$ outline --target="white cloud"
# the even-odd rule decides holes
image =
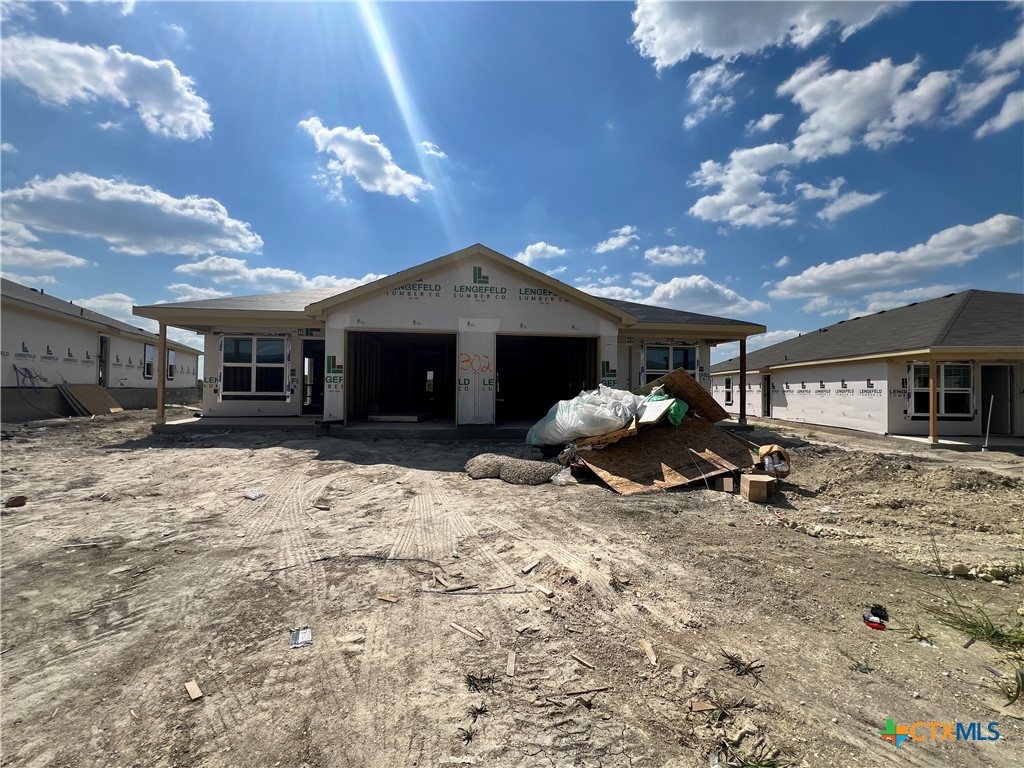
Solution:
[[[632,241],[640,239],[636,234],[637,228],[634,226],[627,225],[615,230],[610,231],[613,236],[601,242],[594,247],[594,252],[599,254],[620,249],[628,245]]]
[[[553,269],[546,272],[547,275],[551,276],[555,276],[563,273],[567,271],[568,267],[564,265]]]
[[[175,23],[165,23],[164,27],[174,39],[176,43],[181,44],[186,40],[187,34],[183,27]]]
[[[664,232],[666,236],[673,237],[676,235],[676,226],[670,226],[665,229]]]
[[[778,282],[769,295],[778,298],[805,298],[826,297],[853,293],[902,284],[921,279],[943,267],[961,265],[972,261],[985,251],[1019,242],[1024,236],[1024,220],[1015,216],[1000,214],[976,225],[958,225],[935,234],[925,243],[915,245],[903,251],[890,251],[864,254],[853,258],[819,264]]]
[[[245,252],[259,251],[263,243],[246,222],[230,218],[224,206],[214,199],[193,196],[175,198],[148,186],[135,185],[122,181],[98,178],[84,173],[74,173],[43,181],[37,177],[22,187],[4,191],[1,198],[6,218],[29,229],[104,239],[116,252],[137,255],[163,253],[196,256],[222,251]]]
[[[132,309],[138,302],[132,297],[123,293],[115,292],[87,298],[75,299],[74,303],[125,323],[137,328],[154,333],[158,331],[159,325],[157,321],[147,318],[140,317],[132,314]],[[193,348],[201,348],[202,345],[195,332],[168,326],[166,330],[168,340],[184,344]]]
[[[776,268],[782,268],[788,265],[791,261],[789,255],[785,255],[773,263]]]
[[[59,250],[38,248],[31,244],[38,243],[39,238],[23,225],[8,218],[3,218],[0,222],[0,263],[7,267],[14,266],[28,267],[36,269],[50,269],[83,266],[88,265],[88,261]]]
[[[530,265],[537,260],[562,257],[566,255],[567,250],[541,241],[530,245],[516,255],[514,259],[526,265]]]
[[[104,99],[126,107],[134,106],[147,129],[154,133],[181,139],[198,139],[212,132],[208,103],[194,92],[192,79],[181,74],[173,62],[165,59],[157,61],[122,51],[117,45],[106,48],[79,45],[41,37],[16,35],[3,39],[2,76],[20,83],[35,93],[38,99],[45,104],[66,105],[76,101],[89,102]]]
[[[982,124],[975,132],[976,138],[981,138],[992,133],[1004,130],[1015,124],[1024,120],[1024,91],[1016,91],[1007,95],[999,113]]]
[[[213,288],[207,288],[195,286],[185,283],[175,283],[167,286],[168,290],[175,294],[173,301],[177,302],[194,301],[213,299],[232,295],[229,291],[224,291]]]
[[[757,300],[750,300],[743,297],[735,291],[710,279],[702,274],[683,277],[676,277],[656,287],[644,303],[718,316],[747,315],[768,311],[771,307],[768,303]]]
[[[9,153],[13,154],[17,154],[18,150],[12,143],[5,142],[0,145],[0,151]]]
[[[299,122],[300,126],[313,138],[318,152],[334,156],[327,162],[324,174],[334,190],[332,197],[340,197],[343,177],[352,177],[366,191],[382,193],[393,196],[404,196],[416,203],[419,191],[429,190],[433,187],[421,178],[402,169],[394,162],[390,150],[383,144],[378,136],[365,133],[361,127],[349,128],[341,125],[331,129],[326,128],[317,116]]]
[[[829,186],[822,188],[816,187],[808,183],[801,183],[796,185],[795,190],[800,194],[803,199],[811,200],[818,199],[829,199],[833,200],[837,198],[839,194],[839,190],[846,180],[842,177],[836,177],[829,182]]]
[[[955,293],[963,289],[963,286],[953,285],[929,285],[900,291],[873,292],[864,296],[865,305],[863,309],[851,312],[850,317],[860,316],[907,305],[911,303],[924,301]]]
[[[781,113],[768,113],[756,120],[752,120],[747,123],[744,131],[749,135],[755,132],[766,132],[776,125],[783,116]]]
[[[699,54],[709,58],[731,60],[742,54],[753,54],[774,46],[791,45],[803,48],[837,27],[843,40],[894,7],[890,2],[760,2],[743,4],[704,2],[641,2],[637,3],[632,18],[636,28],[631,39],[643,56],[654,60],[655,67],[660,70]]]
[[[949,108],[952,120],[957,123],[965,122],[998,98],[1001,93],[1008,87],[1019,82],[1020,78],[1020,72],[1006,72],[993,75],[977,83],[958,83],[956,94]]]
[[[790,149],[785,145],[775,143],[747,149],[738,149],[733,151],[727,164],[723,165],[713,161],[705,161],[691,179],[690,185],[707,188],[718,188],[718,192],[700,198],[689,210],[692,215],[707,221],[727,222],[735,226],[750,226],[761,227],[775,224],[786,225],[795,222],[795,208],[791,203],[778,203],[775,194],[764,190],[766,179],[764,171],[791,160]]]
[[[447,159],[448,155],[441,150],[436,144],[428,141],[421,141],[418,145],[423,151],[427,155],[436,157],[440,159]]]
[[[638,287],[645,288],[652,288],[657,286],[658,282],[651,276],[645,273],[637,272],[631,273],[631,284]]]
[[[726,94],[744,74],[729,71],[724,62],[719,62],[693,74],[688,78],[689,100],[697,109],[684,117],[684,127],[689,130],[695,127],[710,115],[717,112],[727,113],[734,105],[734,99]]]
[[[649,248],[644,252],[644,259],[651,263],[666,266],[679,266],[689,264],[699,264],[704,263],[706,252],[702,249],[691,246],[668,245],[670,246]]]
[[[104,121],[104,122],[97,124],[100,129],[105,131],[110,130],[120,130],[124,127],[122,122],[108,121]]]
[[[347,290],[378,279],[384,276],[370,273],[361,278],[342,278],[326,275],[318,275],[310,278],[295,270],[270,267],[250,267],[246,260],[219,256],[213,256],[198,262],[179,265],[173,270],[179,273],[207,278],[216,284],[234,287],[248,286],[262,290],[273,291],[305,290],[319,288],[337,288]]]
[[[3,278],[25,285],[33,286],[48,285],[52,285],[58,282],[56,277],[48,275],[22,275],[4,271],[0,273]]]
[[[776,330],[748,337],[747,342],[747,353],[764,348],[801,335],[801,331],[793,330]],[[715,346],[711,351],[712,359],[712,364],[738,357],[739,353],[739,342],[732,342]]]
[[[594,296],[629,301],[638,301],[645,295],[640,291],[634,288],[619,286],[595,284],[584,284],[575,286],[580,290]]]
[[[969,57],[970,62],[980,65],[988,75],[1007,70],[1024,68],[1024,23],[1018,29],[1016,35],[1005,43],[998,49],[989,49],[977,51]]]
[[[875,202],[883,196],[885,192],[866,194],[853,191],[841,195],[816,214],[818,218],[828,221],[833,222],[842,216],[871,204]]]

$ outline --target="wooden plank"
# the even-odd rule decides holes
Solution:
[[[449,625],[453,628],[478,642],[483,642],[484,638],[478,635],[474,632],[456,623],[452,622]]]
[[[629,441],[610,445],[599,451],[584,452],[579,455],[581,461],[615,491],[624,495],[650,490],[671,488],[695,482],[703,483],[705,479],[754,465],[754,460],[750,451],[735,441],[724,431],[702,419],[691,418],[684,420],[680,426],[665,426],[642,432]]]
[[[506,671],[507,676],[512,677],[515,675],[516,663],[516,651],[513,650],[508,652]]]
[[[579,663],[586,667],[590,669],[596,669],[595,665],[574,653],[570,653],[570,657]]]
[[[479,587],[479,584],[473,583],[475,584],[469,584],[453,586],[446,588],[444,591],[448,593],[452,593],[462,591]]]
[[[186,690],[191,700],[196,700],[203,697],[203,693],[194,679],[185,683]]]
[[[498,585],[487,587],[487,591],[498,591],[510,588],[515,586],[515,583],[510,583],[506,584]]]
[[[544,586],[535,584],[533,587],[536,590],[540,592],[546,597],[550,599],[554,597],[555,595],[554,591],[551,590]]]
[[[646,655],[652,666],[657,666],[657,657],[654,650],[653,645],[650,641],[645,639],[640,641],[640,646]]]
[[[690,409],[709,421],[714,422],[729,419],[729,415],[722,406],[718,404],[706,389],[683,369],[678,369],[661,377],[639,389],[634,390],[635,394],[648,395],[659,385],[664,385],[664,393],[686,402]]]
[[[580,438],[575,441],[577,447],[589,446],[594,447],[598,447],[617,442],[624,437],[628,437],[637,434],[638,428],[637,422],[634,416],[631,423],[625,427],[601,435],[589,437]]]
[[[664,400],[656,400],[645,403],[644,411],[639,421],[639,425],[651,425],[656,424],[665,418],[672,405],[676,402],[675,398],[667,398]]]
[[[77,401],[91,414],[99,415],[120,412],[124,410],[111,396],[106,389],[97,385],[90,385],[77,384],[66,386]]]
[[[521,573],[525,574],[529,574],[533,570],[540,564],[540,560],[536,560],[526,565],[521,569]]]
[[[602,687],[564,692],[560,695],[567,696],[577,696],[608,691],[612,690],[612,686],[604,686]]]
[[[91,414],[80,404],[66,385],[60,384],[62,385],[57,385],[57,389],[65,399],[75,413],[80,416],[87,416]]]
[[[389,603],[396,603],[400,600],[398,597],[390,595],[377,595],[375,599]]]
[[[434,580],[445,589],[449,588],[449,584],[442,577],[438,575],[434,570],[433,575]]]

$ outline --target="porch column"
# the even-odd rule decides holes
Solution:
[[[932,445],[938,445],[937,426],[937,412],[938,408],[937,397],[937,364],[934,359],[929,361],[929,443]]]
[[[164,402],[165,397],[167,362],[166,325],[162,320],[159,324],[159,338],[158,343],[157,356],[159,371],[157,378],[156,409],[156,423],[161,425],[166,423]]]
[[[747,414],[746,410],[747,400],[746,395],[747,391],[746,344],[746,337],[739,339],[740,348],[739,367],[739,416],[738,423],[744,426],[747,422]]]

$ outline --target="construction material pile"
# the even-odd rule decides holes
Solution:
[[[560,402],[530,431],[527,441],[533,445],[562,447],[559,462],[574,468],[588,468],[618,494],[627,495],[653,489],[666,489],[700,482],[711,488],[713,479],[722,477],[737,480],[740,472],[752,468],[759,460],[751,450],[757,447],[716,426],[715,422],[729,418],[728,414],[686,370],[679,369],[632,393],[601,386],[574,399]],[[735,483],[717,483],[722,490],[735,488]]]

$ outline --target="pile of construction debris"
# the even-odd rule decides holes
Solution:
[[[774,491],[775,481],[790,474],[790,457],[780,445],[758,446],[715,424],[730,416],[695,379],[681,368],[632,393],[603,386],[555,404],[546,416],[530,430],[526,442],[543,449],[559,448],[558,463],[574,472],[590,471],[621,496],[656,489],[667,489],[697,483],[728,493],[738,489],[746,500],[765,502]],[[513,463],[524,461],[487,454],[473,458],[465,467],[471,477],[499,477],[509,482],[543,483],[557,476],[557,465],[531,461],[528,474]]]

